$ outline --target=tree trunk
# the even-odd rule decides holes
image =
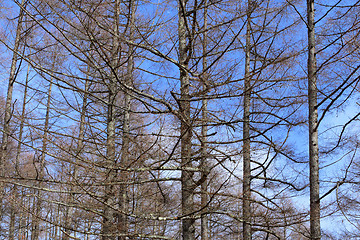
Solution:
[[[10,216],[9,233],[9,240],[14,240],[15,225],[16,217],[16,212],[15,208],[14,203],[11,203]],[[15,185],[13,190],[12,190],[14,197],[14,199],[18,197],[15,195],[17,190]]]
[[[80,118],[79,131],[78,140],[75,158],[76,163],[78,163],[81,156],[82,150],[83,152],[84,143],[85,119],[87,107],[87,103],[89,84],[88,75],[85,80],[84,95],[81,109]],[[64,221],[65,225],[64,233],[62,235],[62,240],[69,240],[70,232],[71,229],[74,222],[73,219],[73,215],[74,207],[71,207],[76,204],[76,200],[75,199],[76,197],[74,193],[72,193],[75,189],[72,184],[71,186],[70,190],[70,194],[68,202],[71,206],[68,207],[66,209]],[[75,164],[73,170],[73,178],[75,181],[72,182],[77,182],[78,174],[78,166],[79,165]]]
[[[251,188],[250,184],[251,180],[251,171],[250,140],[250,110],[251,90],[250,67],[250,59],[251,41],[250,43],[251,25],[250,23],[251,19],[251,1],[249,0],[247,8],[247,24],[246,35],[245,58],[245,67],[244,90],[244,98],[243,102],[244,106],[243,113],[243,240],[250,240],[251,238],[251,200]]]
[[[114,169],[115,165],[115,133],[116,123],[115,110],[114,108],[116,96],[115,89],[115,84],[112,83],[109,90],[108,105],[107,128],[107,141],[106,145],[107,149],[106,156],[106,174],[104,183],[105,183],[104,207],[103,232],[102,240],[115,240],[114,230],[114,211],[113,209],[115,205],[114,192],[114,188],[113,183],[116,177],[116,173]]]
[[[188,44],[186,22],[186,8],[187,0],[179,0],[178,13],[179,20],[178,25],[179,47],[179,64],[184,67],[180,67],[180,81],[181,93],[179,111],[181,119],[180,136],[181,134],[181,167],[183,168],[192,167],[191,150],[192,128],[190,118],[190,83],[188,73],[186,69],[188,68],[188,48],[190,47]],[[182,209],[182,213],[185,217],[182,221],[182,230],[183,240],[195,240],[195,219],[192,217],[194,201],[194,193],[193,172],[183,169],[181,173]]]
[[[26,110],[27,95],[28,89],[29,75],[30,69],[30,65],[28,65],[26,78],[25,81],[25,85],[23,97],[22,110],[20,118],[20,121],[19,132],[17,150],[15,158],[15,169],[16,173],[20,176],[19,167],[19,160],[21,152],[22,138],[24,125]],[[15,235],[15,227],[16,215],[18,211],[16,209],[16,205],[18,205],[18,203],[12,202],[11,205],[10,221],[9,234],[9,240],[13,240]],[[17,186],[15,185],[13,189],[13,194],[17,194]],[[18,235],[21,236],[21,230]],[[18,197],[13,198],[18,200]],[[22,199],[22,195],[20,198]]]
[[[51,102],[52,82],[52,78],[50,81],[47,96],[46,113],[44,127],[42,147],[42,151],[41,153],[39,167],[37,170],[38,177],[37,175],[38,182],[37,187],[41,189],[43,177],[44,179],[45,160],[47,149],[47,137],[49,129],[49,124],[50,110]],[[39,239],[40,231],[40,224],[42,203],[41,190],[36,188],[35,192],[35,196],[36,196],[34,200],[35,209],[32,222],[32,229],[31,240],[37,240]],[[55,57],[54,60],[55,62]]]
[[[108,87],[108,95],[107,116],[107,127],[106,160],[106,174],[104,183],[105,183],[104,207],[103,220],[103,233],[102,240],[115,240],[117,233],[115,217],[116,217],[116,213],[114,209],[116,205],[115,190],[113,183],[116,180],[117,174],[115,169],[116,165],[116,128],[117,120],[115,108],[118,89],[117,86],[117,73],[118,69],[117,66],[119,62],[120,54],[119,26],[120,6],[120,1],[116,0],[114,3],[114,20],[113,39],[111,66],[111,78]]]
[[[121,154],[121,166],[126,167],[129,162],[130,133],[130,123],[131,101],[131,96],[125,87],[124,96],[124,105],[123,128],[123,132]],[[127,232],[127,218],[126,214],[128,206],[127,201],[127,185],[120,185],[119,194],[119,206],[120,214],[118,214],[118,227],[120,235],[119,234],[118,240],[125,240]],[[134,60],[133,55],[134,47],[130,44],[128,46],[127,75],[126,73],[125,84],[127,86],[132,86],[133,82],[133,78]],[[129,40],[133,42],[134,33],[135,11],[135,1],[131,0],[128,7],[129,11],[128,19],[129,23]],[[119,179],[124,183],[128,178],[128,174],[124,171]]]
[[[16,77],[16,70],[17,66],[18,54],[20,43],[20,38],[24,12],[21,7],[19,14],[14,45],[11,65],[10,70],[9,80],[6,99],[4,119],[3,126],[3,131],[0,154],[0,177],[3,178],[5,177],[5,166],[6,156],[8,156],[8,150],[10,131],[10,123],[12,115],[12,101],[13,89]],[[3,181],[0,181],[0,219],[3,215],[3,206],[4,190],[5,186]],[[21,6],[24,6],[24,0],[21,1]]]
[[[307,0],[308,34],[308,93],[309,115],[309,153],[310,187],[310,239],[317,240],[321,238],[320,221],[320,210],[319,187],[319,160],[318,137],[318,121],[317,98],[316,68],[315,45],[315,32],[314,9],[314,0]]]
[[[202,209],[201,218],[201,240],[209,240],[209,234],[208,217],[207,210],[208,200],[207,187],[208,183],[207,179],[208,171],[208,158],[207,139],[208,125],[207,127],[208,121],[208,112],[207,92],[205,92],[204,97],[202,101],[202,126],[201,133],[202,137],[201,162],[201,178],[203,181],[201,184],[201,205]],[[208,19],[207,12],[207,7],[208,1],[206,0],[204,2],[204,23],[203,46],[203,70],[207,71],[207,59],[206,55],[207,53],[207,23]],[[203,90],[206,91],[206,84],[208,80],[208,73],[204,71],[203,76],[204,80],[203,85]]]

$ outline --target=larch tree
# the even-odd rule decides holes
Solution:
[[[16,83],[25,87],[20,89],[24,103],[18,121],[13,121],[12,112],[5,113],[3,136],[11,134],[5,127],[9,120],[18,136],[13,139],[18,141],[16,157],[2,154],[15,164],[2,169],[2,173],[10,177],[3,182],[18,188],[7,195],[12,199],[20,195],[21,210],[17,212],[7,208],[3,220],[9,228],[5,233],[10,239],[25,238],[42,239],[178,239],[285,239],[320,238],[320,200],[335,193],[349,179],[341,178],[319,197],[319,159],[318,140],[319,122],[330,114],[355,97],[357,64],[351,63],[350,44],[356,52],[356,23],[347,29],[336,17],[349,16],[344,7],[317,5],[325,14],[318,20],[314,20],[314,1],[308,1],[308,21],[299,29],[301,21],[305,22],[305,5],[295,1],[233,1],[185,0],[152,2],[130,0],[100,1],[28,1],[26,8],[15,2],[27,17],[21,31],[31,39],[24,44],[26,51],[4,45],[31,69],[31,82],[25,79],[26,70],[13,68],[9,61],[10,73],[18,73]],[[338,24],[339,32],[335,33],[323,28],[316,46],[321,51],[315,52],[315,27],[330,15],[334,17],[330,22]],[[294,205],[306,192],[308,180],[304,169],[310,169],[311,210],[309,219],[307,208]],[[310,168],[303,148],[298,147],[297,136],[304,137],[302,129],[307,121],[309,125]],[[355,138],[348,137],[345,145],[341,133],[336,138],[334,148],[328,151],[333,156],[351,146],[356,149]],[[323,79],[343,75],[333,67],[336,59],[348,76],[332,82]],[[328,205],[333,211],[345,210],[343,202],[355,202],[343,195],[338,204]],[[50,56],[54,48],[60,59],[55,62]],[[344,172],[351,173],[353,156]],[[359,116],[354,116],[343,128],[356,122]],[[338,16],[333,15],[334,8],[340,11]],[[316,66],[315,54],[321,65]],[[308,71],[303,71],[307,59]],[[317,108],[321,114],[318,122]],[[308,44],[305,38],[308,30]]]
[[[253,1],[248,1],[247,5],[246,24],[245,63],[244,91],[243,109],[243,173],[243,204],[242,208],[243,214],[243,239],[248,240],[252,239],[251,235],[251,185],[251,164],[250,127],[250,114],[251,88],[251,79],[250,64],[251,42],[251,13],[254,6]]]
[[[183,217],[182,222],[182,236],[184,240],[195,240],[195,220],[193,216],[194,202],[194,193],[193,172],[186,169],[192,167],[192,125],[190,111],[190,82],[188,70],[190,57],[191,57],[192,45],[192,31],[191,31],[187,16],[188,12],[188,0],[178,0],[178,23],[179,45],[179,60],[180,82],[180,87],[179,112],[181,125],[180,129],[181,143],[181,168],[183,169],[181,172],[181,205]]]
[[[320,218],[320,208],[319,185],[319,155],[318,132],[318,117],[316,73],[315,39],[315,15],[314,0],[307,0],[307,20],[308,42],[308,70],[307,74],[308,80],[308,94],[309,116],[309,164],[310,176],[309,180],[310,184],[310,238],[316,240],[321,239]]]
[[[9,144],[11,133],[11,125],[13,110],[13,94],[18,64],[18,61],[20,57],[18,54],[20,50],[21,35],[23,30],[22,28],[24,15],[23,7],[25,6],[25,0],[22,0],[19,10],[19,14],[17,23],[13,48],[11,48],[12,57],[10,69],[10,73],[8,81],[8,85],[6,98],[4,118],[2,130],[1,152],[0,155],[0,176],[2,177],[2,181],[0,183],[0,211],[1,218],[3,215],[3,205],[2,207],[5,191],[4,193],[5,184],[4,186],[6,176],[5,172],[6,166],[5,167],[7,157],[9,154]]]
[[[202,210],[201,217],[201,240],[209,240],[209,219],[207,211],[207,205],[209,204],[208,189],[208,176],[209,172],[208,153],[209,149],[208,148],[207,138],[208,132],[208,108],[207,91],[206,87],[209,83],[208,84],[209,78],[208,80],[209,75],[206,70],[208,66],[207,59],[206,55],[208,50],[208,35],[207,31],[208,25],[208,2],[209,1],[205,0],[203,4],[204,4],[203,17],[203,40],[202,46],[203,50],[202,54],[203,54],[202,66],[203,70],[203,80],[202,86],[204,93],[204,97],[202,101],[202,110],[201,143],[201,179],[203,179],[201,185],[201,206]]]

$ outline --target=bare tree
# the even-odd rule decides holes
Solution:
[[[209,149],[208,148],[207,138],[208,132],[208,105],[206,85],[209,83],[208,80],[209,74],[205,71],[203,74],[203,90],[205,94],[204,98],[202,101],[202,118],[201,137],[202,135],[201,144],[201,172],[201,179],[203,179],[201,185],[201,206],[202,210],[201,219],[201,240],[209,240],[209,220],[207,211],[207,207],[209,203],[208,192],[208,176],[209,172],[208,153]],[[203,27],[204,30],[202,48],[203,46],[203,60],[202,65],[203,70],[206,70],[208,66],[207,59],[206,55],[208,50],[208,36],[207,32],[208,24],[208,1],[206,0],[204,2],[204,7],[203,16],[204,20]]]
[[[21,227],[17,221],[22,213],[26,220],[20,225],[33,225],[33,229],[28,231],[34,239],[47,238],[78,239],[197,239],[297,239],[308,237],[308,212],[296,209],[292,200],[304,194],[308,182],[304,172],[308,165],[303,149],[298,149],[294,139],[306,121],[306,100],[309,100],[310,139],[317,139],[318,124],[316,110],[320,105],[326,113],[341,106],[331,104],[337,97],[343,101],[354,93],[344,93],[345,89],[356,89],[355,73],[340,86],[333,83],[318,91],[323,100],[318,104],[316,79],[329,63],[327,59],[317,68],[315,58],[313,9],[308,16],[309,52],[304,51],[303,30],[299,27],[302,4],[292,1],[211,1],[187,0],[151,2],[129,1],[45,1],[30,1],[25,8],[21,8],[29,19],[25,33],[37,32],[25,46],[32,51],[15,51],[34,72],[33,81],[25,83],[27,91],[37,92],[34,96],[24,97],[28,101],[19,122],[18,153],[14,161],[15,170],[9,167],[9,177],[5,182],[18,186],[17,193],[22,195],[21,213],[12,212],[4,221],[9,221],[9,239],[18,237]],[[308,78],[309,94],[303,93],[305,76],[301,68],[307,53],[309,59]],[[55,46],[60,59],[53,68],[47,54]],[[310,144],[310,158],[316,166],[318,151]],[[333,43],[324,42],[318,56],[322,57],[327,48],[335,49]],[[344,52],[341,41],[346,42],[350,35],[344,34],[337,41],[339,52]],[[328,195],[313,198],[314,180],[311,176],[312,203],[317,203]],[[52,91],[40,83],[44,79],[51,79]],[[328,39],[331,34],[323,31],[320,40]],[[311,224],[319,219],[311,213]],[[326,74],[336,72],[330,67]],[[19,68],[20,77],[26,72]],[[333,8],[319,4],[324,9]],[[330,190],[340,186],[336,183]],[[341,149],[342,140],[336,151]],[[35,200],[29,196],[36,194]]]
[[[314,17],[315,13],[314,2],[313,0],[307,0],[307,10],[308,50],[308,91],[309,113],[309,156],[310,178],[310,224],[311,232],[310,239],[321,239],[320,220],[320,209],[319,186],[319,156],[318,133],[318,121],[317,98],[316,69],[315,46],[315,22]]]
[[[3,208],[2,203],[3,205],[4,191],[4,180],[6,176],[5,171],[5,166],[6,158],[9,154],[9,138],[11,135],[11,121],[13,110],[13,91],[16,78],[16,73],[19,56],[18,54],[20,49],[19,48],[21,40],[22,26],[23,22],[24,12],[21,8],[25,6],[25,0],[22,0],[21,5],[20,12],[18,18],[14,42],[14,47],[10,50],[12,50],[12,59],[10,68],[10,72],[8,84],[6,101],[4,119],[2,133],[2,137],[0,159],[0,176],[4,179],[0,183],[0,209],[1,213],[0,214],[2,218],[3,214]]]
[[[251,47],[251,24],[251,13],[253,6],[253,1],[248,1],[247,6],[246,40],[245,53],[245,67],[244,90],[244,98],[243,102],[244,106],[243,115],[243,208],[242,206],[243,214],[243,238],[246,240],[251,240],[251,205],[250,207],[251,199],[251,169],[250,162],[251,164],[250,145],[250,111],[251,89],[250,57]]]
[[[181,94],[179,107],[180,111],[181,131],[180,129],[181,141],[181,168],[192,168],[192,125],[190,115],[190,87],[189,74],[187,71],[191,49],[190,35],[187,18],[187,0],[179,0],[178,5],[178,23],[179,45],[180,83]],[[195,220],[192,215],[193,213],[194,198],[193,173],[192,171],[182,170],[181,175],[181,183],[182,181],[181,190],[182,194],[181,205],[183,217],[182,224],[182,235],[184,240],[191,240],[195,239]]]
[[[42,140],[42,147],[40,155],[38,160],[38,164],[34,163],[36,172],[36,178],[38,182],[36,185],[37,188],[34,189],[35,194],[34,195],[34,204],[33,209],[34,207],[32,218],[32,229],[31,240],[38,240],[40,237],[40,233],[42,209],[42,202],[43,202],[42,198],[41,187],[43,186],[42,182],[44,178],[45,174],[45,166],[46,162],[45,161],[48,150],[49,125],[51,106],[51,101],[53,81],[51,78],[50,80],[48,88],[46,106],[45,113],[44,126]],[[53,56],[53,64],[55,65],[56,58]]]

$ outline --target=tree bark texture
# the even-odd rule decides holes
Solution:
[[[117,212],[114,210],[117,204],[115,189],[113,182],[117,180],[116,163],[116,125],[118,121],[116,114],[116,109],[115,109],[118,92],[118,67],[120,56],[119,22],[120,10],[120,0],[116,0],[114,3],[114,15],[113,42],[110,65],[111,69],[110,77],[108,87],[108,103],[107,108],[108,112],[107,121],[106,166],[105,185],[104,203],[103,230],[103,240],[115,240],[119,232],[117,228],[117,220],[116,218]]]
[[[310,181],[310,239],[317,240],[321,238],[320,221],[320,210],[319,187],[319,158],[318,135],[318,120],[317,97],[317,90],[315,45],[315,31],[314,8],[314,0],[308,0],[307,2],[308,48],[308,94],[309,116],[309,159]]]
[[[251,188],[250,184],[251,180],[251,168],[250,161],[251,163],[250,148],[250,110],[251,90],[250,67],[250,56],[251,44],[250,39],[251,29],[251,25],[250,23],[251,19],[250,14],[251,16],[251,1],[248,1],[247,14],[246,44],[245,49],[245,74],[244,83],[243,122],[243,207],[243,240],[250,240],[251,238]]]
[[[116,177],[115,166],[115,131],[116,125],[115,106],[114,108],[116,96],[115,90],[115,84],[111,83],[109,91],[108,104],[107,128],[106,159],[106,163],[105,186],[104,201],[103,226],[103,240],[116,240],[114,223],[115,224],[114,218],[115,196],[114,187],[112,183],[114,182]]]
[[[131,96],[125,86],[124,96],[124,105],[123,128],[122,144],[121,153],[121,166],[126,167],[129,163],[130,151],[129,153],[130,143],[130,123],[131,101]],[[118,215],[118,227],[120,235],[119,234],[118,240],[125,240],[127,232],[128,224],[127,217],[126,213],[128,208],[127,200],[128,196],[127,191],[127,185],[120,185],[119,194],[119,208],[120,212]],[[127,58],[128,56],[127,64],[125,82],[126,86],[132,86],[133,82],[134,59],[133,54],[134,49],[133,45],[129,44]],[[133,41],[134,32],[135,12],[135,0],[130,0],[128,8],[129,12],[128,18],[129,26],[128,25],[129,33],[129,40]],[[125,182],[128,178],[128,174],[125,172],[123,172],[120,177],[120,181]]]
[[[188,53],[189,49],[188,38],[188,33],[186,25],[186,10],[187,0],[179,0],[178,5],[178,19],[179,52],[180,76],[180,95],[181,93],[179,111],[181,119],[180,135],[181,135],[181,168],[192,167],[191,151],[192,141],[192,129],[190,119],[190,83],[188,73],[187,71],[189,58]],[[184,217],[182,220],[182,230],[183,240],[195,240],[195,220],[192,216],[194,204],[194,193],[193,172],[185,170],[182,170],[181,175],[182,209],[182,213]]]
[[[207,178],[208,172],[208,146],[207,141],[208,125],[207,127],[208,121],[208,107],[207,94],[206,91],[205,95],[202,101],[202,125],[201,134],[202,138],[201,159],[201,179],[204,179],[201,185],[201,205],[202,209],[201,218],[201,240],[209,240],[209,227],[207,210],[208,200],[207,188],[208,182]],[[206,56],[207,52],[207,25],[208,20],[207,11],[207,7],[208,1],[206,0],[204,2],[204,22],[203,47],[203,70],[207,70],[207,60]],[[208,73],[204,71],[203,76],[203,90],[205,91],[206,88],[206,83],[208,80]]]

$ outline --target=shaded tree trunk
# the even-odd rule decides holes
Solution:
[[[75,158],[76,163],[79,163],[78,162],[84,147],[85,122],[88,98],[89,83],[88,76],[85,81],[84,93],[80,115],[79,133]],[[70,190],[70,194],[68,202],[70,206],[66,208],[65,216],[64,220],[65,224],[65,228],[62,237],[63,240],[67,240],[69,239],[72,226],[74,224],[73,215],[74,209],[73,205],[77,204],[76,203],[75,198],[76,198],[75,193],[72,193],[75,189],[72,184]],[[78,166],[79,165],[75,164],[73,168],[73,176],[74,182],[77,182],[78,174]]]
[[[116,100],[118,93],[118,88],[117,83],[118,79],[117,75],[118,71],[118,65],[120,57],[119,23],[120,9],[120,0],[116,0],[114,3],[114,16],[113,43],[111,56],[112,58],[110,63],[111,71],[111,76],[109,80],[108,89],[107,118],[107,131],[106,154],[106,169],[105,182],[104,205],[102,237],[103,240],[115,240],[117,235],[116,222],[116,213],[114,210],[117,204],[116,201],[115,189],[113,184],[117,177],[116,166],[116,125],[118,121],[116,114]]]
[[[201,184],[201,205],[202,209],[201,218],[201,240],[208,240],[209,238],[208,213],[207,212],[208,199],[207,188],[208,182],[207,178],[208,172],[208,148],[207,141],[208,125],[207,127],[208,121],[208,107],[207,94],[205,91],[204,97],[202,101],[202,126],[201,133],[202,137],[201,162],[201,178],[203,181]],[[207,70],[207,56],[206,58],[207,51],[208,39],[207,33],[208,17],[207,15],[208,13],[207,9],[208,1],[206,0],[204,2],[204,19],[203,50],[203,70]],[[206,86],[208,79],[208,73],[204,72],[203,78],[204,78],[203,86],[203,90],[206,91]]]
[[[11,202],[10,205],[10,215],[9,232],[9,240],[14,240],[15,227],[16,215],[17,212],[14,205],[16,204],[13,202]],[[16,199],[18,198],[17,194],[17,190],[16,185],[15,185],[12,190],[12,194],[14,197],[14,199]]]
[[[129,164],[130,132],[130,123],[131,101],[131,96],[125,86],[124,97],[124,105],[123,128],[122,144],[121,153],[121,164],[124,168]],[[126,213],[128,208],[127,199],[127,185],[121,184],[119,191],[119,206],[120,214],[118,214],[118,223],[119,235],[118,240],[125,240],[128,230],[127,217]],[[133,82],[134,58],[134,46],[130,44],[128,46],[128,55],[125,83],[126,86],[132,86]],[[134,34],[135,10],[135,0],[129,1],[128,12],[129,10],[128,18],[129,40],[133,42]],[[128,179],[128,174],[124,171],[119,178],[124,182]]]
[[[116,123],[115,102],[116,98],[115,85],[113,82],[110,84],[107,110],[108,114],[107,119],[107,126],[106,161],[106,165],[105,186],[104,201],[103,226],[103,235],[102,240],[115,240],[114,230],[114,211],[113,209],[115,205],[115,195],[113,183],[115,181],[116,173],[114,168],[115,166],[115,133]]]
[[[178,19],[179,53],[179,64],[183,67],[180,67],[180,95],[181,93],[179,111],[181,119],[180,136],[181,134],[181,167],[183,168],[192,167],[191,151],[192,141],[192,130],[190,118],[190,82],[187,70],[189,60],[188,51],[191,46],[188,42],[188,33],[186,25],[186,10],[187,0],[179,0],[178,5]],[[194,191],[193,172],[183,169],[181,173],[182,213],[185,217],[182,221],[182,230],[183,240],[191,240],[195,239],[195,220],[192,216],[194,204]]]
[[[42,181],[44,177],[45,161],[45,160],[47,149],[48,140],[47,140],[49,129],[49,119],[50,115],[51,97],[52,87],[53,83],[51,78],[50,82],[47,95],[46,112],[44,127],[42,147],[40,159],[39,166],[37,169],[37,177],[38,183],[37,185],[38,189],[35,189],[34,210],[32,220],[32,229],[31,240],[37,240],[39,239],[40,231],[40,224],[42,205],[42,196],[41,191]]]

